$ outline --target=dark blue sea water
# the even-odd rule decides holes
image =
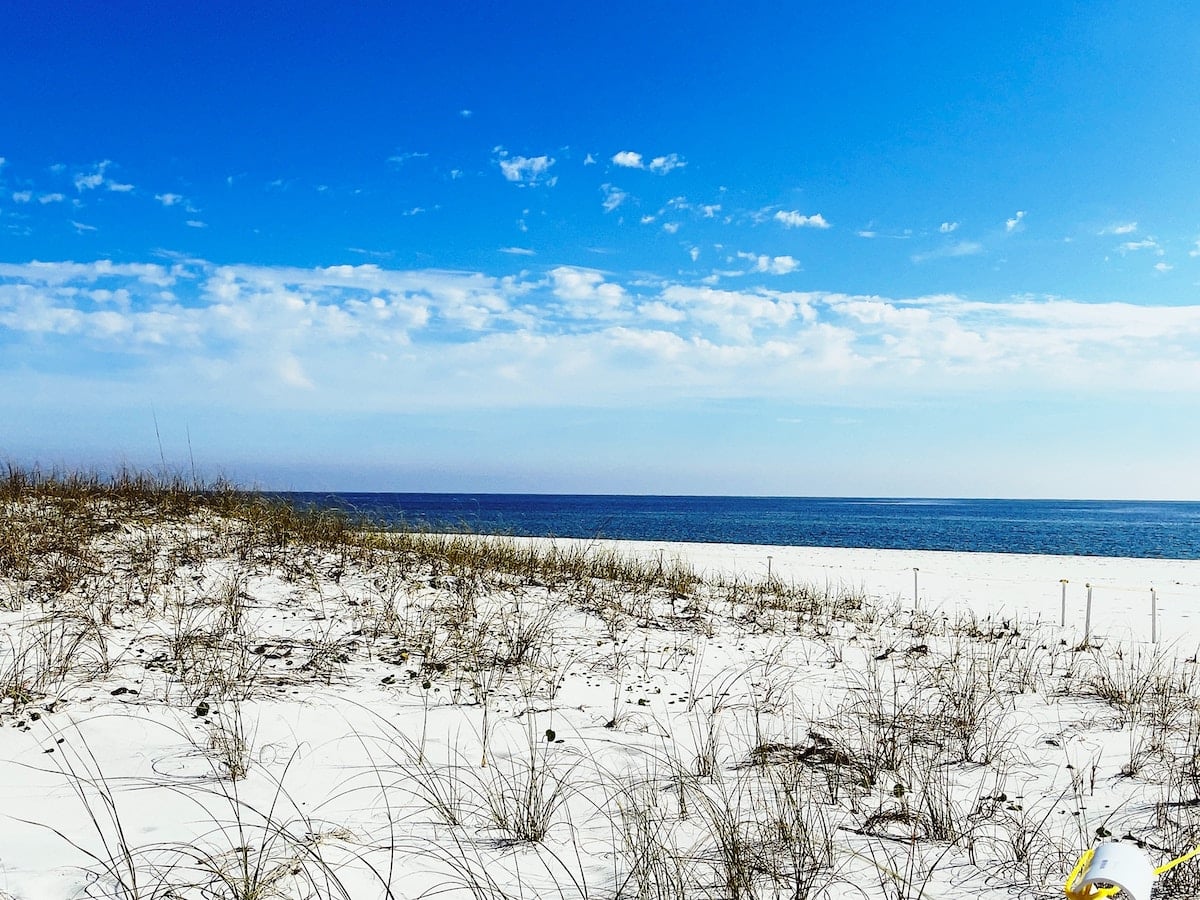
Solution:
[[[428,529],[561,537],[740,543],[779,545],[916,549],[1200,559],[1200,502],[1176,502],[698,497],[569,495],[366,493],[294,493],[286,496],[301,504],[344,509],[383,522]]]

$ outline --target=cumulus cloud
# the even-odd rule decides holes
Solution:
[[[200,220],[194,219],[188,219],[185,223],[189,228],[203,229],[208,227],[206,223]]]
[[[44,205],[54,203],[62,202],[66,199],[62,193],[56,192],[39,195],[38,202]]]
[[[1189,251],[1189,257],[1200,257],[1200,239],[1197,239],[1194,243],[1193,249]]]
[[[605,212],[612,212],[622,205],[628,196],[626,192],[608,183],[601,185],[601,190],[604,195],[602,203]]]
[[[536,157],[515,156],[509,157],[507,153],[501,149],[499,153],[498,163],[504,178],[508,181],[525,186],[534,185],[539,183],[553,186],[558,179],[554,176],[546,177],[547,173],[556,162],[554,158],[545,155]]]
[[[957,230],[959,226],[959,222],[955,221],[943,221],[939,227],[939,232],[943,234],[948,234]]]
[[[1140,240],[1123,242],[1118,249],[1123,253],[1149,250],[1160,256],[1164,255],[1164,251],[1154,237],[1149,236]]]
[[[1138,223],[1135,221],[1123,223],[1116,223],[1106,227],[1099,232],[1100,235],[1125,235],[1135,233],[1138,228]]]
[[[641,154],[633,151],[619,151],[611,157],[611,162],[616,165],[622,167],[639,169],[643,167],[643,160]]]
[[[664,156],[654,157],[649,164],[648,168],[657,174],[664,175],[676,169],[686,166],[686,162],[674,153]]]
[[[1165,273],[1171,271],[1174,267],[1170,264],[1161,261],[1156,263],[1154,267],[1157,271],[1161,273]]]
[[[774,256],[744,252],[738,252],[736,257],[752,262],[752,271],[760,273],[766,273],[778,275],[788,274],[797,270],[799,266],[798,262],[790,255]]]
[[[95,165],[90,171],[76,173],[73,180],[77,193],[86,190],[93,190],[101,186],[104,182],[106,169],[111,165],[111,161],[105,160]]]
[[[1190,392],[1200,399],[1200,307],[1027,298],[982,303],[953,295],[897,297],[765,289],[728,290],[658,278],[623,279],[592,268],[565,265],[505,278],[466,272],[387,270],[371,264],[315,268],[223,266],[192,259],[144,265],[106,262],[0,264],[0,337],[31,368],[72,384],[129,385],[140,381],[183,396],[266,403],[303,389],[306,408],[384,410],[606,403],[637,405],[670,397],[741,397],[870,399],[1029,389],[1110,396],[1114,391]],[[744,253],[741,258],[763,273],[794,271],[791,257]],[[75,362],[97,352],[118,363],[79,375]]]
[[[794,210],[790,211],[780,210],[773,215],[774,220],[780,223],[786,228],[811,228],[826,229],[830,227],[830,223],[819,213],[806,215]]]
[[[587,166],[596,164],[597,160],[595,158],[592,153],[587,153],[583,162],[583,165]]]
[[[677,233],[681,226],[679,222],[667,222],[662,225],[663,230],[672,235]]]
[[[531,249],[521,247],[512,246],[501,248],[499,252],[510,255],[527,256],[532,256],[536,255],[535,251]]]
[[[183,202],[185,198],[181,195],[172,193],[155,194],[155,199],[165,207],[169,207],[177,205]]]
[[[129,183],[122,183],[109,180],[106,183],[106,187],[110,192],[127,193],[134,191],[134,185]]]
[[[1022,222],[1026,215],[1025,210],[1019,210],[1014,215],[1014,216],[1006,220],[1005,227],[1007,233],[1011,233],[1015,231],[1020,227]]]
[[[22,191],[14,191],[11,195],[13,202],[18,203],[29,203],[33,196],[32,191],[26,190]]]

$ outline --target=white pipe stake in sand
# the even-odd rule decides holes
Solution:
[[[914,584],[913,594],[914,606],[914,611],[918,605],[918,578],[919,568],[915,567],[913,568],[914,578],[913,584]]]
[[[1068,579],[1064,578],[1059,580],[1062,586],[1061,593],[1061,618],[1060,627],[1065,627],[1066,623],[1066,596]]]
[[[1158,643],[1157,628],[1157,620],[1158,616],[1157,607],[1157,596],[1155,588],[1151,588],[1151,643]]]
[[[1084,635],[1084,643],[1086,644],[1090,637],[1090,631],[1092,608],[1092,587],[1090,583],[1086,583],[1087,592],[1085,618]]]
[[[769,555],[767,557],[767,580],[770,581],[772,576],[772,561],[773,557]]]

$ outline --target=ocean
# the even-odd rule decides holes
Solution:
[[[732,497],[596,495],[393,493],[291,493],[284,495],[297,504],[340,509],[386,524],[426,529],[514,535],[779,545],[970,551],[1149,558],[1200,559],[1200,502]]]

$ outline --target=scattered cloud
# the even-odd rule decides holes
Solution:
[[[830,227],[830,223],[819,213],[811,215],[805,215],[794,210],[790,211],[780,210],[774,213],[773,219],[787,228],[799,228],[804,227],[811,228],[826,229]]]
[[[606,213],[614,211],[624,203],[628,196],[626,192],[608,183],[601,185],[601,190],[604,195],[602,205]]]
[[[592,153],[587,153],[583,162],[583,165],[587,166],[596,164],[598,162],[595,158]]]
[[[111,192],[126,193],[134,191],[134,185],[127,183],[120,183],[111,180],[106,182],[106,188]]]
[[[939,227],[939,233],[946,234],[952,233],[958,229],[960,223],[956,221],[951,222],[949,221],[943,221]]]
[[[57,192],[41,194],[38,198],[38,202],[43,205],[62,202],[66,199],[64,194]]]
[[[459,117],[466,119],[472,117],[473,111],[469,109],[464,108],[459,110]]]
[[[189,227],[199,229],[208,228],[207,223],[200,220],[193,219],[189,219],[184,223]]]
[[[1118,246],[1122,253],[1131,252],[1136,252],[1144,250],[1151,250],[1161,256],[1164,252],[1154,237],[1148,236],[1144,239],[1124,242]]]
[[[1170,271],[1174,268],[1172,265],[1162,261],[1156,263],[1154,267],[1159,273],[1165,273]]]
[[[1134,233],[1138,230],[1138,223],[1135,221],[1124,223],[1116,223],[1103,228],[1098,234],[1103,236],[1110,235],[1126,235]]]
[[[504,178],[508,181],[523,186],[542,184],[553,186],[558,181],[555,176],[545,177],[550,168],[555,164],[556,160],[546,155],[535,157],[516,156],[510,157],[503,148],[497,148],[498,163]]]
[[[87,224],[72,220],[71,225],[75,228],[78,233],[94,232],[98,230],[97,227]]]
[[[700,208],[704,218],[715,218],[716,214],[720,212],[722,208],[720,204],[711,204],[709,205],[702,205]]]
[[[95,165],[90,171],[76,173],[73,180],[77,193],[86,190],[93,190],[99,187],[104,183],[106,170],[112,163],[108,159]]]
[[[641,154],[633,151],[619,151],[611,157],[611,162],[616,165],[622,167],[638,169],[643,168],[643,162]]]
[[[1007,233],[1011,233],[1017,230],[1021,225],[1026,215],[1026,211],[1020,210],[1015,213],[1013,217],[1006,220],[1005,227]]]
[[[869,239],[874,238],[878,236],[878,232],[871,230],[860,230],[856,232],[858,237]]]
[[[508,247],[499,248],[499,252],[510,255],[521,256],[535,256],[536,254],[534,250],[527,248],[513,246]]]
[[[936,259],[962,257],[976,255],[982,253],[984,248],[981,243],[970,241],[959,241],[926,252],[915,254],[911,257],[912,261],[917,264]]]
[[[780,275],[788,274],[795,271],[799,268],[799,264],[791,255],[776,256],[762,255],[745,252],[737,252],[737,258],[750,261],[753,267],[752,272]]]
[[[689,247],[688,253],[692,261],[697,262],[701,254],[700,248],[695,246]]]
[[[181,195],[174,193],[164,193],[155,195],[154,199],[161,203],[165,207],[169,207],[177,205],[183,202],[185,198]]]
[[[276,402],[279,390],[309,390],[312,409],[343,409],[348,397],[362,409],[392,410],[650,402],[644,385],[655,384],[654,403],[670,397],[717,398],[741,397],[870,399],[1029,390],[1110,397],[1113,391],[1200,395],[1200,305],[1107,303],[1035,297],[983,303],[948,294],[906,298],[765,289],[726,290],[659,279],[622,280],[598,270],[570,265],[504,278],[469,272],[387,270],[371,264],[314,268],[216,265],[194,259],[164,263],[0,263],[0,337],[42,372],[83,385],[86,380],[66,363],[95,348],[123,364],[85,377],[106,390],[139,378],[186,400],[234,396],[239,404]],[[795,263],[786,257],[743,254],[755,271],[780,272]]]
[[[429,152],[399,152],[388,157],[386,161],[396,166],[401,166],[413,160],[420,159],[424,159],[429,157]]]
[[[13,202],[18,203],[29,203],[33,196],[32,191],[26,190],[22,191],[14,191],[11,195]]]
[[[653,172],[657,174],[664,175],[676,169],[684,167],[688,164],[676,154],[672,153],[665,156],[661,156],[653,158],[648,167]]]
[[[648,224],[652,223],[656,220],[657,216],[650,214],[644,214],[640,220],[640,224]]]
[[[681,227],[679,222],[667,222],[662,225],[663,230],[672,235],[677,233]]]
[[[1189,251],[1189,257],[1200,257],[1200,239],[1197,239],[1194,243],[1193,249]]]

